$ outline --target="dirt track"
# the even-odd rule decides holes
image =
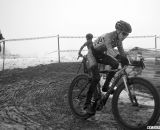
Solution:
[[[108,102],[104,111],[96,113],[96,116],[86,121],[80,120],[75,118],[72,114],[69,108],[67,98],[68,87],[72,79],[76,76],[76,72],[79,66],[79,63],[62,63],[60,64],[54,64],[44,65],[22,69],[7,70],[2,74],[1,72],[0,79],[0,130],[8,130],[6,129],[15,130],[36,130],[34,129],[43,130],[101,130],[109,128],[115,128],[119,126],[115,121],[111,112],[110,102]],[[150,75],[146,77],[153,82],[150,76],[152,77],[152,73],[149,73]],[[145,74],[151,69],[148,67],[143,75],[147,75]],[[156,79],[154,82],[156,86],[158,83]],[[157,125],[160,125],[160,120]]]

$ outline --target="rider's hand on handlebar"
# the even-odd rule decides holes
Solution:
[[[81,57],[82,57],[84,56],[80,53],[79,52],[77,60]]]
[[[78,57],[82,57],[84,56],[80,53],[78,53]]]
[[[118,54],[115,58],[123,65],[121,66],[128,65],[129,64],[129,60],[126,58],[128,57],[122,56]]]

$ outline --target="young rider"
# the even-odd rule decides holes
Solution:
[[[80,57],[81,56],[82,56],[81,52],[86,45],[88,49],[89,52],[89,50],[92,51],[93,46],[93,42],[92,41],[93,35],[91,33],[87,33],[89,34],[86,34],[86,39],[88,41],[84,43],[81,47],[78,53]]]
[[[82,56],[81,52],[86,45],[88,49],[87,57],[89,64],[89,68],[90,68],[94,67],[97,63],[96,60],[93,55],[93,48],[94,50],[92,39],[93,39],[93,35],[91,33],[87,33],[89,34],[86,34],[86,38],[87,42],[84,43],[81,47],[78,53],[79,57]]]
[[[93,43],[92,51],[92,55],[89,55],[87,54],[88,57],[92,57],[93,58],[88,58],[88,61],[92,63],[92,59],[93,60],[94,60],[98,63],[100,63],[106,65],[110,65],[112,69],[117,69],[119,65],[119,62],[121,62],[122,66],[126,65],[129,63],[123,48],[122,42],[132,31],[130,24],[124,21],[120,20],[115,24],[115,28],[116,30],[112,32],[104,34],[97,38]],[[90,114],[95,114],[95,109],[91,104],[91,100],[93,92],[94,93],[96,86],[98,83],[100,79],[99,70],[98,71],[98,66],[99,65],[95,64],[91,66],[91,71],[93,75],[90,87],[87,93],[86,103],[85,104],[86,108],[86,112]],[[108,87],[111,80],[115,74],[115,72],[110,72],[107,77],[102,89],[105,93],[107,91],[109,87]],[[117,46],[119,54],[113,49]],[[81,54],[78,55],[81,56]],[[90,59],[91,61],[89,61]]]

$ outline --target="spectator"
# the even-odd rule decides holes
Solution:
[[[0,29],[0,40],[4,39],[2,34]],[[0,42],[0,53],[2,51],[1,44]]]

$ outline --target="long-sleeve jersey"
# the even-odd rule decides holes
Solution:
[[[111,57],[116,57],[117,53],[114,49],[116,47],[117,47],[120,54],[120,55],[125,56],[125,53],[123,47],[122,42],[118,40],[118,36],[115,30],[114,32],[103,34],[105,35],[102,35],[96,39],[93,43],[94,50],[98,52],[107,52],[107,54],[113,56]]]

